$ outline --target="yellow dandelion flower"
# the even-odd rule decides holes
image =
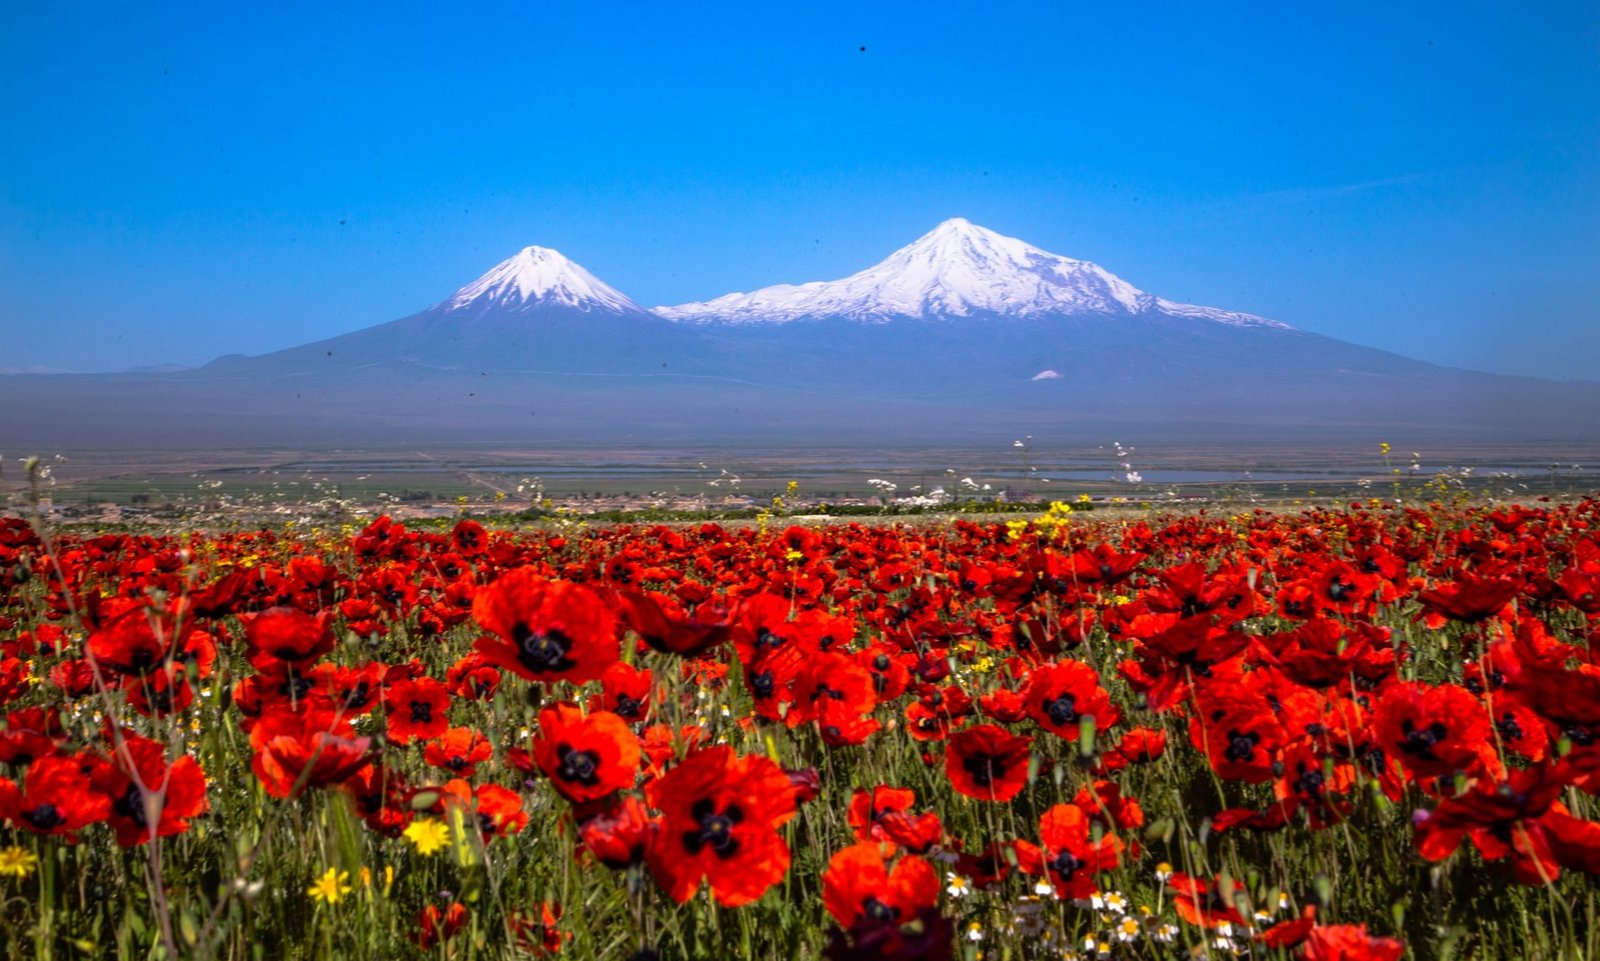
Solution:
[[[12,846],[5,848],[0,848],[0,876],[6,876],[20,878],[25,878],[32,874],[38,864],[38,858],[33,852],[17,846]]]
[[[449,830],[443,822],[430,818],[416,819],[404,830],[403,835],[416,849],[421,855],[430,855],[446,847],[449,842]]]
[[[334,904],[353,891],[348,871],[341,871],[334,868],[330,868],[306,890],[313,899]]]

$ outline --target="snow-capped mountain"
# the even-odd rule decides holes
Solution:
[[[549,306],[558,306],[586,312],[596,310],[615,313],[643,313],[645,309],[554,249],[529,245],[497,265],[439,305],[445,311],[479,310],[492,307],[505,310],[526,311]]]
[[[1248,314],[1175,303],[1144,292],[1094,263],[1058,255],[954,217],[872,267],[838,281],[772,286],[749,293],[732,293],[707,302],[656,308],[655,313],[678,322],[696,324],[773,324],[805,319],[836,318],[879,323],[902,319],[943,319],[982,316],[1029,317],[1047,315],[1169,315],[1239,326],[1291,329],[1289,325]]]
[[[1062,257],[958,219],[950,220],[872,268],[838,281],[777,287],[651,312],[552,249],[526,247],[432,307],[398,319],[255,357],[229,356],[196,370],[112,375],[0,375],[0,408],[20,415],[0,419],[0,444],[170,444],[175,436],[195,443],[366,446],[375,442],[621,445],[640,443],[983,444],[1018,432],[1101,438],[1112,423],[1194,444],[1201,437],[1319,439],[1397,437],[1594,437],[1600,384],[1561,384],[1451,370],[1350,344],[1252,315],[1175,303],[1144,292],[1093,263]]]

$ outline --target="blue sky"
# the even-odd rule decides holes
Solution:
[[[525,244],[552,245],[643,304],[673,304],[781,282],[832,279],[866,267],[951,215],[1093,262],[1162,297],[1264,314],[1310,330],[1443,363],[1516,373],[1600,379],[1600,4],[1180,3],[524,3],[456,11],[437,4],[3,4],[0,23],[0,368],[115,369],[271,350],[394,319],[433,304]]]

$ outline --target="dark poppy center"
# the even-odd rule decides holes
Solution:
[[[764,700],[773,697],[775,689],[775,679],[771,671],[763,671],[753,676],[750,684],[752,691],[756,698]]]
[[[562,780],[588,787],[599,783],[598,771],[599,753],[592,751],[578,751],[565,744],[557,746],[557,756],[560,763],[556,773]]]
[[[971,778],[974,784],[980,787],[990,787],[996,779],[1003,776],[1005,772],[1004,759],[992,755],[979,753],[963,760],[962,766]]]
[[[832,688],[824,684],[819,684],[812,693],[812,700],[815,701],[821,699],[844,700],[845,697],[844,692]]]
[[[55,805],[47,802],[39,805],[28,811],[22,812],[22,818],[41,831],[48,831],[66,822],[66,818],[62,815]]]
[[[370,686],[368,681],[362,680],[346,693],[343,700],[344,706],[348,709],[355,709],[365,705],[370,695]]]
[[[432,721],[432,703],[425,701],[411,701],[410,706],[410,719],[412,723],[424,724]]]
[[[1074,856],[1070,851],[1062,850],[1056,854],[1054,858],[1049,861],[1049,868],[1065,879],[1069,877],[1083,866],[1083,862]]]
[[[1310,797],[1320,797],[1324,791],[1325,778],[1322,770],[1310,769],[1302,772],[1294,784],[1297,792]]]
[[[128,818],[141,828],[148,827],[143,793],[136,784],[130,783],[124,793],[113,802],[113,811],[120,816]]]
[[[872,920],[885,923],[894,921],[899,917],[900,913],[898,909],[882,902],[874,896],[868,896],[862,904],[862,912],[863,916]]]
[[[641,702],[626,694],[619,694],[616,699],[615,708],[615,713],[622,717],[632,719],[641,717]]]
[[[571,670],[577,663],[568,656],[572,646],[572,640],[560,630],[533,631],[526,625],[518,623],[513,630],[513,637],[518,649],[518,661],[534,673],[555,673]]]
[[[1079,720],[1079,715],[1075,709],[1075,696],[1070,693],[1066,693],[1044,703],[1045,712],[1052,723],[1059,726],[1075,723]]]
[[[1230,744],[1223,754],[1227,759],[1237,762],[1244,762],[1251,758],[1260,739],[1260,735],[1255,732],[1242,733],[1231,729],[1228,734]]]
[[[313,686],[312,680],[295,675],[289,675],[279,687],[279,692],[292,700],[298,700],[305,697]]]
[[[698,830],[683,831],[682,839],[686,850],[692,855],[696,855],[708,845],[719,858],[731,858],[738,852],[739,842],[733,835],[734,827],[745,818],[739,805],[730,805],[724,810],[718,813],[714,800],[707,798],[696,802],[691,809],[691,817],[698,825]]]
[[[1336,603],[1342,602],[1354,592],[1354,586],[1347,584],[1335,577],[1328,585],[1326,592],[1329,599]]]
[[[1403,740],[1400,746],[1402,752],[1421,759],[1435,761],[1439,760],[1433,749],[1442,740],[1448,736],[1448,728],[1441,722],[1436,721],[1425,728],[1416,728],[1409,719],[1401,722],[1401,729]]]

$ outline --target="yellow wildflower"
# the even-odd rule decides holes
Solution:
[[[431,818],[415,819],[405,830],[402,835],[410,841],[420,854],[430,855],[446,847],[449,841],[449,830],[441,821]]]
[[[25,878],[32,874],[38,864],[38,858],[33,852],[17,846],[12,846],[5,848],[0,848],[0,876],[9,876],[19,878]]]
[[[349,872],[330,868],[307,889],[307,893],[315,899],[330,904],[336,903],[352,891]]]

